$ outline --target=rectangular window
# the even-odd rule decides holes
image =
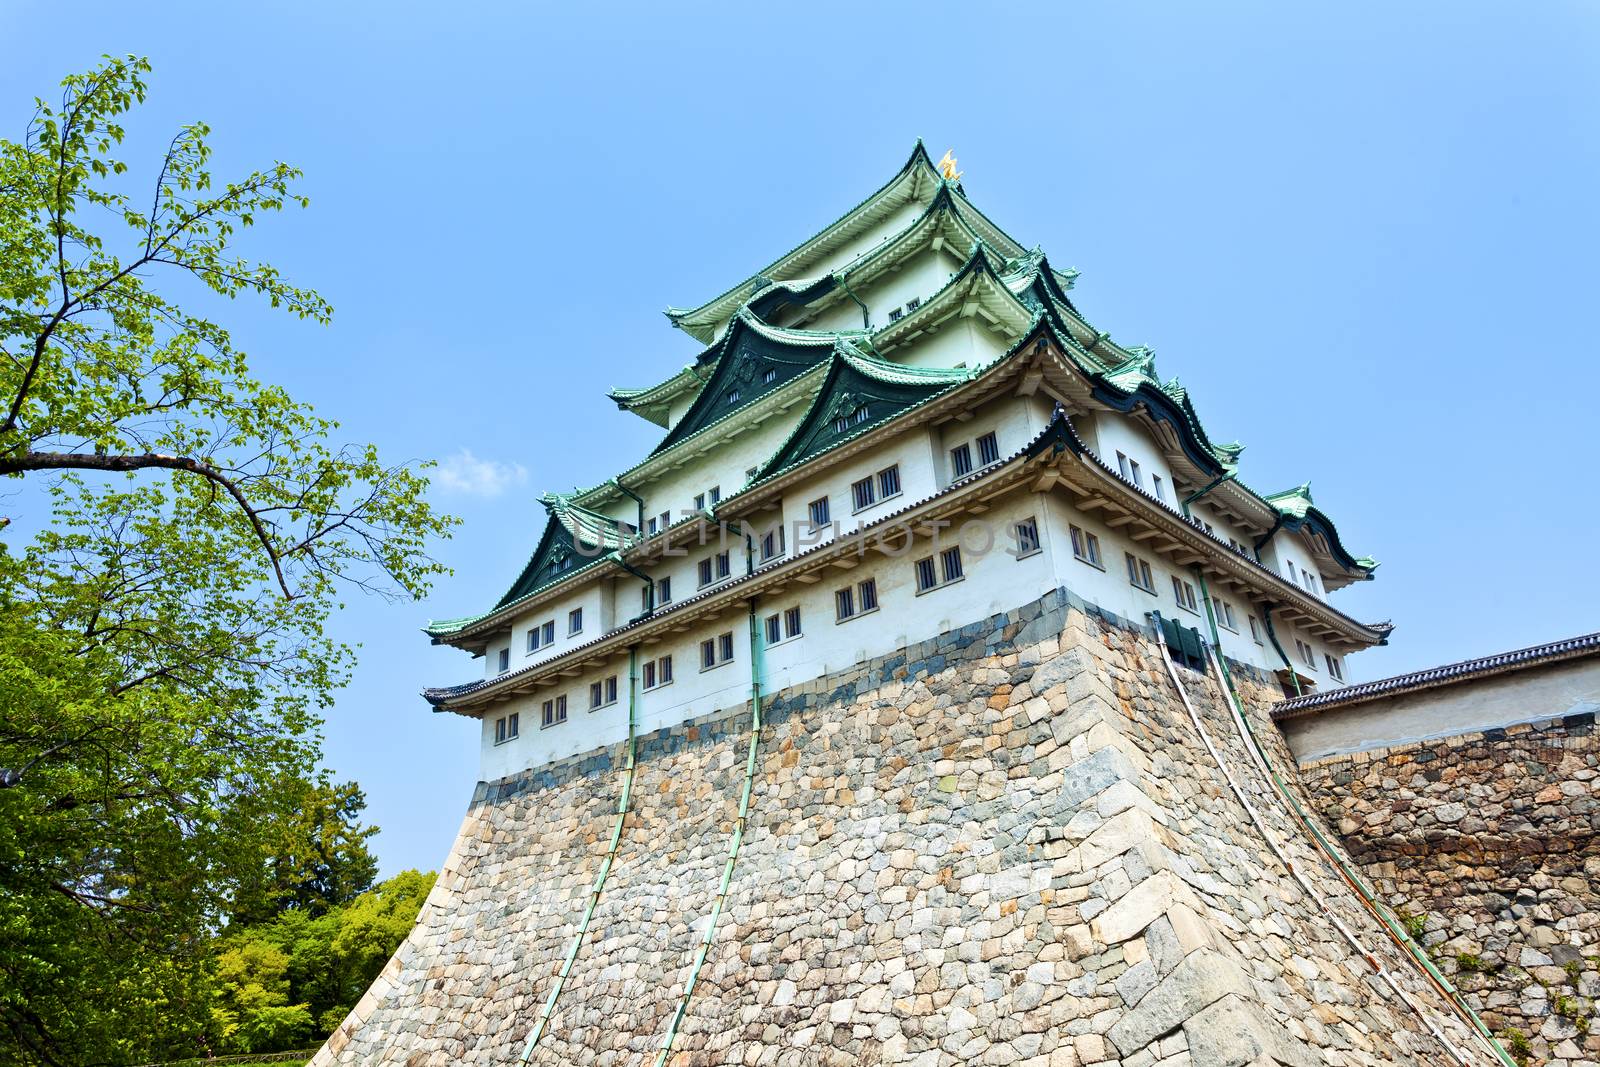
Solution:
[[[715,558],[716,570],[716,574],[719,579],[726,578],[730,575],[730,551],[726,550],[717,554]]]
[[[550,620],[543,623],[541,636],[543,645],[549,645],[554,643],[555,639],[555,624],[554,620]]]
[[[540,633],[540,627],[534,626],[527,632],[526,649],[529,653],[536,651],[541,646]]]
[[[709,557],[698,562],[698,583],[701,588],[712,583],[714,579],[713,574],[713,560]]]
[[[1149,593],[1155,593],[1152,571],[1148,563],[1130,553],[1125,553],[1126,566],[1131,584]]]
[[[649,689],[653,688],[658,684],[657,680],[656,665],[655,661],[648,661],[643,665],[642,678],[642,684],[644,689]]]
[[[673,669],[672,656],[668,655],[660,658],[659,663],[659,672],[660,684],[664,685],[672,682],[673,678]]]
[[[1123,478],[1142,488],[1142,481],[1140,464],[1119,450],[1116,454],[1119,470]]]
[[[505,673],[509,668],[509,659],[510,653],[509,649],[501,649],[498,654],[498,673]]]
[[[670,576],[658,579],[656,585],[656,598],[657,604],[667,604],[672,600],[671,580]]]
[[[650,517],[647,521],[647,531],[649,535],[655,535],[658,531],[659,525],[657,517]]]
[[[784,550],[783,543],[783,534],[782,527],[778,526],[766,532],[761,539],[761,554],[763,562],[770,560],[782,554]]]
[[[775,644],[782,639],[781,622],[781,616],[777,614],[767,616],[764,622],[766,643],[770,645]]]
[[[715,639],[706,639],[701,642],[701,670],[709,669],[717,665],[715,643]]]
[[[999,458],[999,451],[997,437],[993,431],[979,437],[976,441],[980,465],[986,466],[998,462]]]
[[[962,561],[959,547],[951,547],[942,551],[940,555],[943,581],[947,583],[957,580],[963,577]]]
[[[605,682],[606,691],[605,702],[607,704],[616,703],[618,692],[618,680],[616,675],[612,675],[607,678]]]
[[[727,391],[726,396],[726,402],[731,405],[737,403],[741,398],[741,393],[739,389],[735,388]]]
[[[771,384],[777,379],[777,371],[773,368],[767,368],[763,373],[763,384]]]
[[[950,450],[953,475],[959,477],[966,475],[972,470],[972,461],[971,450],[968,444],[964,443]]]
[[[659,527],[664,532],[671,524],[670,512],[662,512],[659,517]]]
[[[854,510],[858,512],[873,505],[876,501],[875,484],[873,478],[869,476],[852,484],[852,500]]]
[[[857,585],[859,612],[863,613],[874,611],[879,607],[875,579],[868,578]]]
[[[727,632],[719,636],[718,640],[719,644],[719,656],[723,662],[730,661],[733,657],[733,633]]]
[[[1074,525],[1068,525],[1074,556],[1081,561],[1100,569],[1104,569],[1099,542],[1097,536]]]
[[[598,681],[590,684],[590,708],[591,710],[601,707],[605,703],[603,683]]]
[[[1315,655],[1313,650],[1310,645],[1296,638],[1296,646],[1301,658],[1308,668],[1315,669]]]
[[[508,739],[516,738],[519,734],[520,713],[512,713],[507,718],[507,735]]]
[[[1338,660],[1333,657],[1329,654],[1325,654],[1325,662],[1330,676],[1339,681],[1343,681],[1342,668]]]
[[[897,322],[903,315],[903,309],[900,307],[896,307],[889,310],[888,317],[890,322]]]
[[[836,621],[843,621],[853,617],[856,613],[854,593],[853,587],[847,587],[835,591],[836,602]]]
[[[710,504],[714,506],[720,503],[721,497],[720,490],[720,486],[712,486],[708,491],[708,497]]]
[[[801,622],[801,610],[798,606],[789,608],[784,612],[785,634],[786,638],[793,638],[801,635],[802,631]]]
[[[495,744],[499,745],[516,738],[519,733],[519,713],[514,713],[508,716],[497,719],[495,725]]]
[[[915,310],[921,306],[921,299],[915,297],[908,300],[904,306],[907,313]]]
[[[1216,601],[1220,611],[1220,624],[1231,631],[1238,633],[1238,628],[1236,618],[1231,604],[1225,601]]]
[[[808,506],[810,520],[813,530],[819,529],[828,526],[830,522],[830,513],[829,498],[825,496],[811,502]]]
[[[550,727],[567,721],[567,699],[565,694],[551,699],[544,700],[542,707],[542,727]]]
[[[897,495],[901,492],[901,483],[898,465],[893,465],[880,471],[877,476],[880,499],[884,499]]]
[[[938,583],[937,578],[937,573],[933,557],[926,557],[915,562],[917,588],[919,592],[924,592],[936,587]]]
[[[583,610],[581,607],[569,611],[569,635],[577,634],[581,632],[583,628]]]
[[[1164,484],[1162,477],[1158,475],[1152,475],[1152,483],[1155,496],[1160,500],[1165,501],[1166,499]]]
[[[1198,609],[1195,590],[1192,584],[1174,576],[1172,580],[1176,601],[1180,607],[1192,612],[1198,613]]]
[[[1016,540],[1016,555],[1018,559],[1040,552],[1040,540],[1036,520],[1033,516],[1020,522],[1016,523],[1014,529]]]
[[[1247,617],[1250,633],[1253,640],[1256,644],[1260,645],[1264,644],[1261,633],[1260,625],[1255,617],[1252,615]]]
[[[694,498],[694,509],[697,511],[703,511],[705,507],[705,493],[696,494]]]

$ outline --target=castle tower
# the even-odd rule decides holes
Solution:
[[[1150,1065],[1504,1063],[1444,981],[1427,972],[1382,904],[1366,901],[1337,843],[1319,839],[1268,707],[1286,694],[1342,686],[1347,654],[1385,641],[1391,628],[1344,615],[1328,595],[1374,575],[1375,561],[1351,554],[1306,487],[1260,494],[1240,479],[1241,445],[1212,442],[1186,389],[1159,376],[1149,349],[1119,345],[1088,323],[1069,296],[1075,276],[1014,239],[970,202],[950,156],[936,164],[919,144],[895,176],[842,217],[726,292],[667,318],[705,347],[689,365],[651,386],[613,391],[615,405],[664,428],[661,443],[630,469],[591,489],[543,497],[548,523],[524,570],[487,612],[430,625],[429,637],[483,658],[481,678],[425,692],[433,707],[480,721],[483,780],[419,926],[315,1063]]]

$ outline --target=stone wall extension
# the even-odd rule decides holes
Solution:
[[[1558,1067],[1600,1067],[1600,857],[1600,740],[1591,714],[1316,761],[1299,772],[1322,812],[1387,901],[1411,914],[1432,954],[1496,1032],[1523,1035],[1527,1062]]]
[[[750,822],[723,918],[670,1062],[687,1065],[1023,1065],[1027,1067],[1196,1067],[1451,1064],[1451,1057],[1359,957],[1271,854],[1201,743],[1165,672],[1158,647],[1140,628],[1100,616],[1060,590],[1035,604],[775,696],[768,706]],[[481,787],[435,893],[405,945],[313,1064],[513,1064],[566,950],[603,849],[622,769],[620,749]],[[598,913],[533,1063],[649,1066],[662,1040],[720,876],[742,780],[749,708],[642,737],[634,807]],[[1472,1052],[1467,1031],[1276,806],[1237,735],[1214,677],[1181,672],[1210,734],[1292,857],[1450,1039]],[[1287,775],[1293,766],[1264,713],[1276,689],[1246,670],[1241,681],[1253,719]]]

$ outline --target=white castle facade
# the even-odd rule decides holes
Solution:
[[[1149,351],[1119,346],[1087,322],[1068,296],[1074,276],[1017,242],[971,205],[950,162],[934,163],[919,144],[904,168],[854,209],[753,276],[695,309],[668,311],[674,324],[707,346],[692,363],[656,386],[613,392],[617,405],[664,428],[663,441],[637,465],[591,490],[543,497],[549,522],[524,571],[487,613],[430,625],[429,636],[483,658],[481,678],[424,693],[434,707],[482,720],[482,779],[490,781],[735,705],[1009,611],[1056,589],[1135,625],[1165,620],[1173,644],[1192,630],[1230,659],[1278,676],[1288,692],[1343,685],[1346,654],[1384,641],[1390,628],[1352,620],[1328,602],[1330,592],[1372,576],[1376,563],[1350,554],[1305,487],[1263,496],[1239,480],[1240,446],[1212,443],[1183,388],[1157,377]]]

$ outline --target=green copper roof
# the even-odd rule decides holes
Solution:
[[[746,309],[740,310],[722,339],[700,358],[716,365],[688,410],[650,454],[657,455],[712,423],[740,409],[829,358],[836,345],[850,337],[865,338],[865,331],[806,331],[778,328],[765,323]]]
[[[755,475],[757,482],[803,462],[828,449],[863,434],[910,407],[973,377],[973,372],[957,369],[912,367],[862,355],[836,351],[824,383],[797,427]]]
[[[657,385],[643,388],[615,388],[606,395],[622,410],[631,411],[660,426],[667,427],[671,403],[687,392],[698,389],[703,382],[706,371],[698,370],[693,365],[683,367],[672,376]]]
[[[862,218],[869,210],[898,196],[897,204],[927,196],[931,198],[948,188],[963,201],[970,222],[980,229],[980,236],[1011,255],[1021,255],[1026,249],[968,202],[961,183],[943,180],[919,138],[905,165],[887,182],[840,217],[772,262],[764,269],[696,308],[669,307],[665,313],[675,326],[704,341],[710,341],[715,324],[730,315],[733,310],[781,275],[795,276],[863,229]]]

